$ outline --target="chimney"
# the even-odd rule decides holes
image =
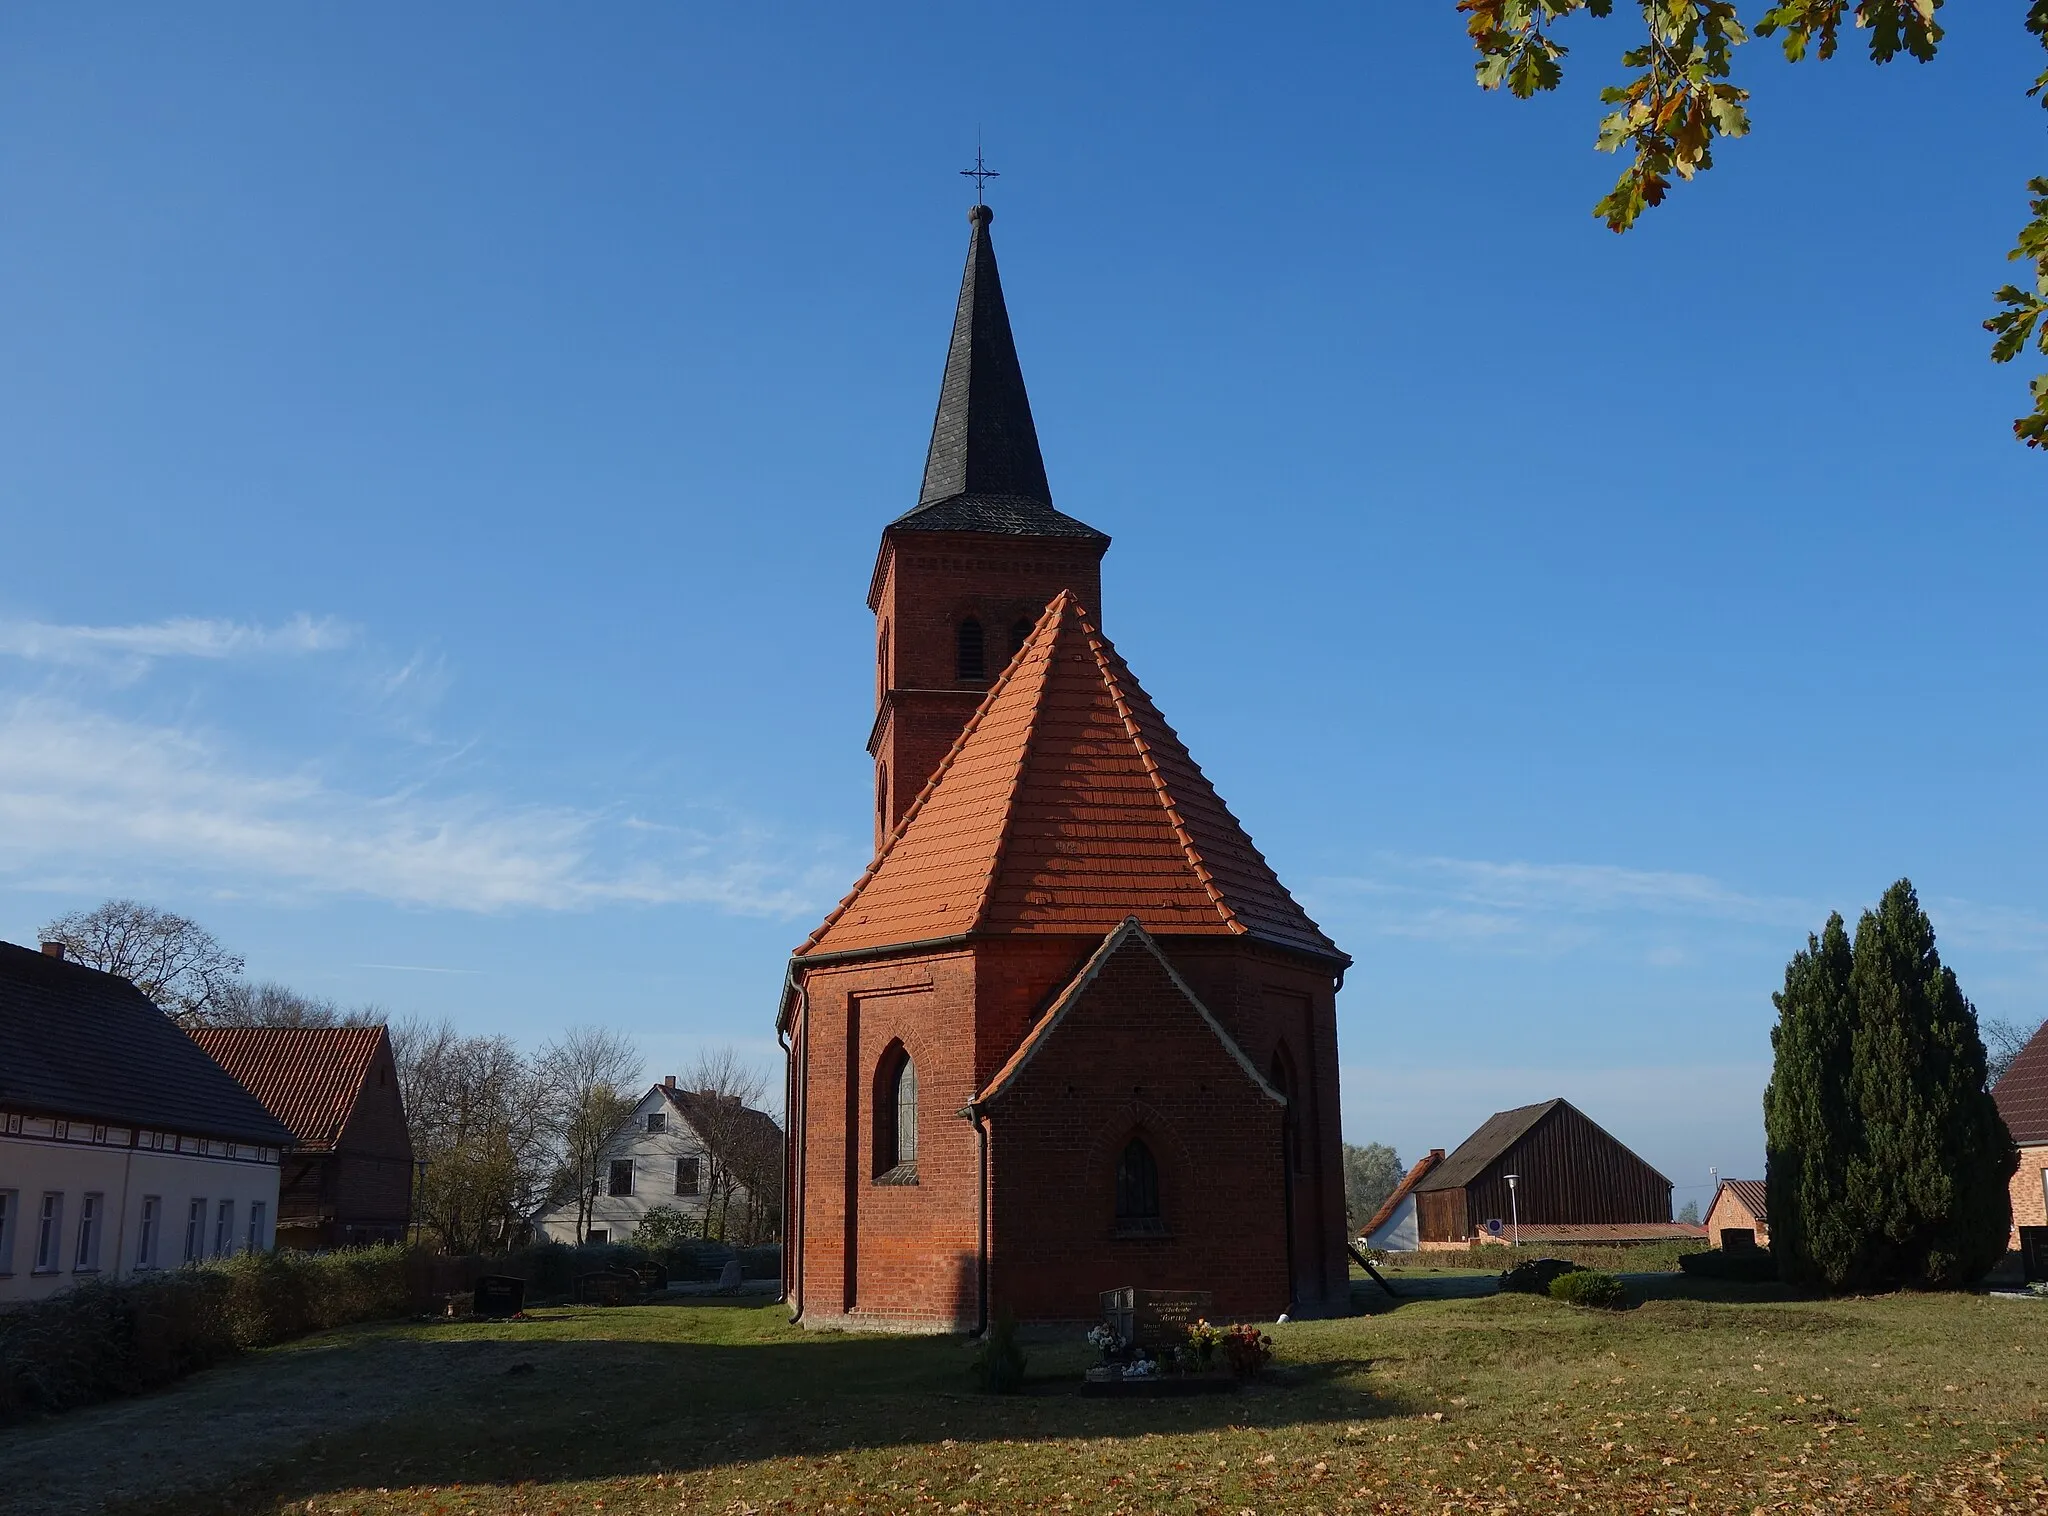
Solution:
[[[66,945],[59,941],[46,941],[41,944],[41,952],[45,955],[62,961],[66,955]]]
[[[1442,1161],[1445,1156],[1445,1150],[1441,1148],[1434,1148],[1430,1150],[1430,1157],[1437,1161]]]
[[[677,1080],[675,1075],[671,1074],[664,1077],[664,1085],[666,1089],[673,1090],[676,1088]]]

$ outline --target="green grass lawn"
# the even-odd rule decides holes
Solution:
[[[2048,1511],[2048,1306],[1958,1295],[1808,1303],[1728,1286],[1701,1300],[1678,1278],[1637,1282],[1654,1296],[1625,1313],[1590,1313],[1541,1299],[1485,1295],[1483,1277],[1404,1275],[1397,1307],[1362,1285],[1366,1316],[1273,1328],[1280,1356],[1268,1380],[1232,1394],[1181,1400],[1105,1402],[1068,1393],[1090,1355],[1079,1341],[1032,1345],[1030,1394],[997,1399],[971,1389],[971,1350],[955,1340],[863,1337],[792,1330],[777,1306],[718,1303],[543,1310],[521,1323],[418,1323],[343,1331],[268,1351],[158,1394],[0,1433],[0,1503],[10,1515],[191,1512],[570,1513],[833,1511],[1272,1512]]]

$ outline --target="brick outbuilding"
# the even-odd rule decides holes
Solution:
[[[1994,1100],[2020,1152],[2020,1162],[2008,1183],[2012,1210],[2011,1248],[2019,1245],[2018,1227],[2048,1225],[2048,1025],[2043,1025],[2017,1055],[1992,1090]]]
[[[785,1281],[799,1318],[814,1325],[973,1329],[1004,1310],[1031,1321],[1093,1318],[1100,1290],[1124,1285],[1211,1290],[1217,1313],[1250,1317],[1341,1309],[1347,1302],[1334,998],[1349,960],[1295,903],[1099,628],[1100,561],[1110,539],[1053,508],[996,269],[988,208],[978,206],[919,506],[885,528],[868,599],[876,617],[875,858],[849,895],[792,957],[777,1025],[789,1048],[789,1230]]]

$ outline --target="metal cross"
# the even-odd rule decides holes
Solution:
[[[1000,176],[999,172],[985,169],[982,149],[978,142],[975,168],[959,171],[962,176],[975,178],[977,183],[977,203],[981,203],[985,193],[985,180]]]

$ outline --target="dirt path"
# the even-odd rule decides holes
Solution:
[[[444,1343],[349,1334],[281,1347],[205,1372],[151,1396],[91,1408],[0,1432],[0,1483],[8,1516],[95,1516],[104,1509],[144,1499],[156,1500],[213,1487],[295,1454],[308,1457],[307,1444],[324,1433],[343,1431],[504,1370],[520,1355],[516,1343],[470,1343],[452,1354]]]

